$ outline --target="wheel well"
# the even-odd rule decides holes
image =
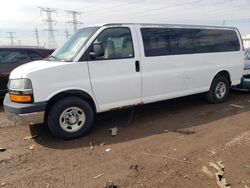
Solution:
[[[231,78],[229,72],[225,70],[222,71],[218,72],[214,78],[216,78],[218,76],[223,76],[227,78],[230,84],[231,87]]]
[[[95,112],[96,112],[96,108],[95,103],[91,96],[85,92],[76,90],[70,90],[62,92],[58,94],[57,94],[50,99],[46,107],[45,112],[45,122],[47,123],[48,114],[52,106],[58,101],[66,97],[73,96],[75,96],[85,100],[86,101],[90,104],[94,111]]]

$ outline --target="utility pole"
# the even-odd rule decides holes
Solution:
[[[65,36],[67,40],[69,37],[69,33],[67,28],[64,33],[65,33]]]
[[[8,39],[9,37],[10,40],[10,44],[13,45],[14,45],[14,38],[16,37],[12,36],[16,33],[12,32],[7,32],[9,35]]]
[[[77,20],[77,15],[81,15],[82,13],[80,11],[76,11],[68,10],[66,11],[67,13],[72,15],[72,20],[65,22],[72,25],[73,25],[74,32],[76,32],[78,28],[78,25],[80,25],[83,23]]]
[[[55,13],[56,15],[56,9],[49,8],[39,7],[41,11],[42,12],[40,13],[45,12],[47,16],[47,19],[43,20],[48,26],[48,30],[47,28],[48,34],[48,47],[54,49],[57,47],[57,46],[54,33],[55,30],[53,28],[53,24],[54,26],[57,22],[56,21],[52,19],[52,13]]]
[[[38,48],[40,46],[39,37],[39,32],[37,28],[35,28],[35,33],[36,41]]]

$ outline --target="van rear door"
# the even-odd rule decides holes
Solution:
[[[88,61],[91,82],[94,95],[97,100],[99,107],[99,111],[103,111],[124,106],[133,105],[141,103],[141,78],[139,52],[135,29],[134,26],[117,26],[115,27],[108,27],[103,29],[94,41],[94,43],[102,43],[104,47],[104,55],[100,57],[93,59],[93,58]]]

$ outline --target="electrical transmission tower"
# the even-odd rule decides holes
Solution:
[[[83,23],[77,20],[77,15],[81,15],[82,13],[80,11],[76,11],[68,10],[66,11],[67,13],[72,15],[72,20],[65,22],[72,25],[73,25],[74,32],[77,31],[78,27],[78,25],[80,25]]]
[[[9,37],[10,40],[10,44],[13,45],[14,45],[14,38],[16,37],[12,36],[16,33],[12,32],[7,32],[9,35],[8,39]]]
[[[40,46],[39,37],[39,32],[37,28],[35,28],[35,34],[37,46]]]
[[[52,19],[52,13],[55,13],[56,15],[56,9],[49,8],[39,7],[41,11],[42,12],[40,13],[45,12],[47,16],[47,19],[43,20],[48,26],[48,30],[47,28],[48,34],[48,47],[54,49],[57,47],[57,46],[54,33],[55,30],[53,28],[53,24],[54,26],[57,22],[56,21]]]

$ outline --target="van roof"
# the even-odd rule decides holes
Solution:
[[[95,26],[114,26],[131,25],[137,25],[150,27],[150,26],[154,27],[152,26],[159,27],[174,27],[191,28],[197,28],[210,29],[214,28],[219,29],[226,29],[237,30],[237,28],[235,27],[216,26],[200,25],[195,25],[179,24],[169,24],[153,23],[106,23],[104,24],[98,24]]]

